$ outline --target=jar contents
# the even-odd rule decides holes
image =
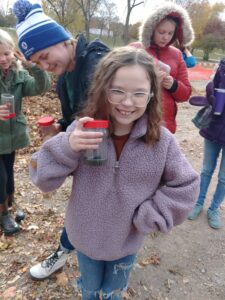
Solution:
[[[8,115],[3,118],[7,119],[5,120],[13,118],[16,116],[15,109],[15,102],[14,95],[8,94],[1,94],[1,104],[6,105],[7,105],[9,111]]]
[[[102,132],[103,134],[102,141],[99,145],[98,149],[89,149],[85,151],[85,159],[87,164],[94,166],[100,166],[106,162],[107,158],[107,146],[108,126],[108,120],[92,120],[94,121],[89,121],[84,124],[84,128],[86,131],[97,132]]]

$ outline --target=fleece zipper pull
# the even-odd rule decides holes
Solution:
[[[119,165],[119,161],[116,161],[114,165],[114,173],[115,175],[118,171],[120,166]]]

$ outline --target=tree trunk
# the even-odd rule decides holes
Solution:
[[[124,30],[124,37],[123,35],[124,44],[127,45],[129,41],[129,25],[131,10],[132,9],[128,8],[128,12],[127,13],[125,25]]]
[[[85,21],[85,30],[86,36],[88,43],[90,40],[90,26],[88,25],[90,25],[87,19]]]
[[[209,59],[209,51],[208,50],[204,50],[203,56],[203,60],[206,61],[210,60]]]

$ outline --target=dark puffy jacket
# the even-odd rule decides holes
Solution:
[[[66,73],[60,76],[57,83],[57,91],[61,104],[63,118],[58,121],[61,125],[64,132],[74,119],[75,114],[79,112],[83,107],[83,105],[87,99],[87,95],[93,73],[97,64],[104,55],[111,50],[102,42],[98,39],[88,43],[86,39],[83,35],[80,35],[77,42],[76,51],[75,58],[76,56],[76,63],[74,71],[72,73],[74,83],[73,88],[74,99],[71,107],[68,93],[66,84],[65,75]]]
[[[221,115],[213,115],[212,120],[209,127],[205,129],[200,130],[200,135],[209,140],[217,143],[223,145],[225,145],[225,109],[224,109]],[[213,88],[218,88],[225,89],[225,58],[221,60],[213,80],[213,85],[211,85],[211,89],[212,89],[211,93],[213,93]],[[214,107],[215,101],[212,104],[214,109]]]

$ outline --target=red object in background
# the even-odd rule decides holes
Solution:
[[[213,75],[214,71],[214,69],[206,68],[203,67],[199,64],[198,63],[195,67],[191,68],[188,69],[188,77],[190,81],[210,80],[212,79],[211,76]]]
[[[53,124],[54,122],[54,118],[50,116],[44,116],[46,117],[41,117],[38,121],[38,125],[42,127],[47,127]]]

